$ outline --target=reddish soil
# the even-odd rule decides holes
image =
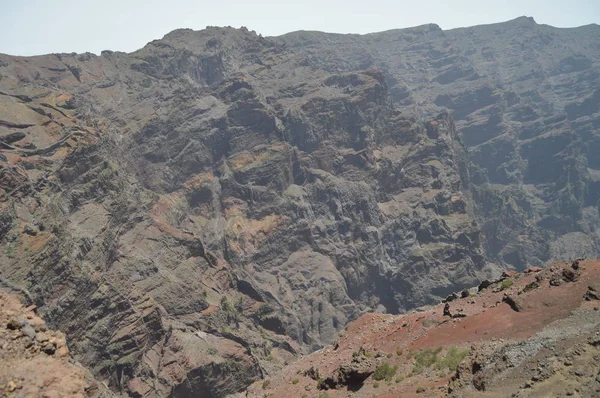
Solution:
[[[310,367],[317,369],[321,378],[328,378],[341,364],[350,364],[354,354],[362,347],[367,351],[375,364],[386,362],[399,367],[393,378],[377,382],[370,376],[359,390],[351,393],[353,397],[444,396],[454,371],[429,369],[421,374],[412,374],[414,355],[424,349],[441,347],[440,358],[452,347],[474,351],[485,342],[517,342],[530,338],[553,322],[567,317],[578,308],[597,308],[600,302],[583,300],[589,285],[600,284],[600,261],[583,261],[573,269],[571,263],[560,263],[546,269],[533,269],[530,273],[516,274],[504,279],[514,281],[514,285],[502,289],[500,281],[474,295],[448,302],[451,315],[462,317],[444,316],[444,304],[421,308],[408,314],[395,316],[391,315],[368,313],[351,323],[336,344],[306,356],[269,378],[263,389],[263,382],[256,383],[248,389],[248,397],[304,397],[348,397],[349,391],[345,387],[323,391],[317,389],[317,381],[303,374]],[[561,280],[564,269],[577,275],[576,281]],[[519,307],[517,311],[504,301],[505,295],[513,298]],[[524,292],[525,287],[535,282],[540,286]],[[551,286],[550,281],[558,278],[554,275],[558,275],[560,286]],[[404,380],[395,380],[399,375]],[[417,393],[417,388],[424,391]]]

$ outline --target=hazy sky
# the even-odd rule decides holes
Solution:
[[[177,28],[203,29],[207,26],[245,26],[266,36],[277,35],[296,30],[317,30],[341,33],[366,33],[420,25],[427,23],[436,23],[444,29],[505,21],[524,15],[534,17],[537,23],[563,27],[571,27],[600,22],[600,0],[338,0],[151,0],[0,0],[0,52],[16,55],[30,55],[57,52],[91,52],[99,54],[103,49],[133,51]]]

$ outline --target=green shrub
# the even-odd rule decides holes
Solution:
[[[395,381],[396,383],[400,383],[404,380],[404,376],[400,375],[396,377]]]
[[[379,365],[378,365],[374,373],[373,374],[373,378],[376,380],[385,380],[383,379],[389,380],[394,376],[397,370],[397,366],[393,366],[386,362],[383,363]]]
[[[209,347],[207,350],[207,352],[211,355],[216,355],[218,353],[217,349],[213,347]]]
[[[233,311],[233,309],[230,304],[227,297],[223,295],[220,301],[220,306],[223,311],[227,313],[229,313]]]
[[[256,313],[256,314],[260,320],[261,318],[261,320],[265,318],[269,315],[274,312],[274,308],[267,304],[262,304],[258,309]]]
[[[373,386],[374,388],[378,388],[379,386],[379,382],[374,382]]]
[[[421,393],[426,391],[426,389],[424,387],[420,386],[418,386],[416,390],[416,393]]]
[[[268,380],[264,380],[262,384],[262,388],[265,389],[267,389],[270,385],[270,381]]]
[[[388,353],[386,356],[388,359],[392,357],[392,353]]]
[[[439,347],[435,349],[426,349],[419,352],[415,355],[415,362],[413,368],[413,373],[418,374],[423,372],[423,370],[430,367],[436,363],[438,354],[442,351],[442,347]]]
[[[396,350],[396,354],[399,356],[401,356],[403,353],[403,349],[399,348]]]
[[[456,370],[461,361],[469,354],[469,350],[458,350],[457,347],[451,347],[447,352],[444,358],[439,361],[436,365],[437,369],[440,370],[446,368],[452,371]]]
[[[513,286],[514,282],[514,280],[509,278],[502,281],[500,285],[500,290],[504,290]]]
[[[299,383],[299,379],[297,378],[294,378],[294,380],[293,378],[291,382],[294,386],[295,385]]]

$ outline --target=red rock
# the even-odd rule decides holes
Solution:
[[[523,272],[527,274],[532,273],[536,273],[542,271],[542,268],[538,267],[529,267]]]

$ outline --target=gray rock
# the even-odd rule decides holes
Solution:
[[[26,325],[20,329],[22,334],[32,339],[35,339],[36,335],[36,333],[34,329],[30,325]]]

